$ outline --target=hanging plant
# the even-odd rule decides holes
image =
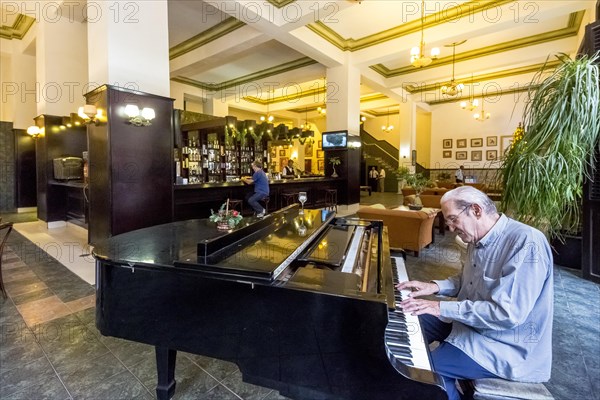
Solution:
[[[599,106],[600,102],[599,73],[597,64],[598,53],[591,57],[585,56],[572,60],[565,53],[557,56],[561,63],[551,75],[541,81],[542,74],[548,74],[543,67],[533,79],[530,101],[526,104],[523,115],[523,127],[522,138],[513,142],[502,167],[503,194],[502,209],[515,218],[539,229],[551,238],[563,239],[564,233],[580,232],[583,183],[595,161],[594,154],[599,145],[600,113]]]
[[[238,137],[239,137],[239,132],[234,125],[225,125],[224,132],[225,145],[233,145]]]
[[[266,129],[263,130],[262,127],[263,124],[257,126],[256,128],[249,130],[250,135],[254,141],[255,145],[260,142]]]

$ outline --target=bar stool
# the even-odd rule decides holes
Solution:
[[[239,211],[242,216],[243,214],[243,200],[237,199],[229,199],[229,206],[230,210],[233,210],[237,208],[235,207],[239,207]]]
[[[325,189],[325,207],[329,209],[331,209],[335,208],[336,213],[337,211],[337,189]]]
[[[2,263],[3,251],[5,247],[5,244],[8,238],[8,237],[12,230],[13,224],[12,222],[8,222],[0,224],[0,235],[4,235],[1,240],[0,245],[0,290],[4,298],[7,298],[7,295],[4,286],[2,278]]]
[[[264,203],[265,214],[268,214],[269,211],[268,208],[270,198],[271,197],[267,196],[258,201],[260,201]]]
[[[284,207],[289,205],[295,203],[295,199],[297,199],[298,193],[299,192],[282,192],[281,195],[281,203],[282,207]]]

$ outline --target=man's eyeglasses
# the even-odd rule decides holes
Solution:
[[[446,221],[447,225],[449,223],[453,225],[454,225],[457,220],[458,220],[459,216],[472,206],[472,204],[469,204],[459,213],[457,215],[453,215],[446,217]]]

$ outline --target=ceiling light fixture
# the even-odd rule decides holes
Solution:
[[[125,113],[129,119],[129,123],[136,126],[149,126],[153,123],[150,122],[155,118],[155,113],[154,109],[148,107],[144,107],[141,111],[137,105],[128,104],[125,108]]]
[[[481,107],[481,113],[477,113],[477,112],[473,114],[473,118],[478,121],[481,122],[483,122],[491,117],[491,115],[488,111],[488,113],[485,112],[484,107],[484,99],[482,96]]]
[[[419,45],[412,48],[410,61],[413,66],[419,68],[427,66],[434,60],[439,56],[440,52],[439,48],[435,47],[431,49],[430,57],[425,56],[424,47],[425,49],[424,34],[424,20],[425,2],[426,1],[422,0],[421,11],[421,39]]]
[[[266,92],[268,93],[267,104],[267,111],[266,116],[261,116],[260,119],[262,122],[266,122],[271,123],[274,121],[274,116],[270,115],[269,110],[269,103],[271,96],[270,97],[270,92]]]
[[[382,128],[383,132],[385,133],[389,133],[394,129],[394,125],[390,125],[390,119],[389,121],[390,112],[388,107],[387,120],[387,125],[383,125]]]
[[[464,84],[455,82],[455,74],[454,76],[455,68],[455,49],[457,45],[461,45],[467,41],[465,40],[458,42],[454,42],[450,45],[446,45],[446,47],[453,46],[452,67],[452,77],[450,81],[447,85],[442,86],[441,91],[442,95],[449,97],[453,97],[457,96],[461,94],[464,88]]]
[[[41,128],[37,126],[31,126],[27,128],[27,134],[31,136],[32,139],[38,139],[42,132]]]
[[[462,101],[460,104],[461,109],[465,110],[472,111],[478,107],[480,102],[476,99],[474,99],[474,93],[475,89],[474,87],[473,78],[471,78],[471,82],[472,82],[471,88],[470,99],[468,103],[466,101]]]
[[[305,120],[304,124],[301,124],[300,128],[302,129],[300,130],[310,131],[311,129],[311,125],[308,120],[307,106],[306,108],[305,106]]]
[[[97,108],[95,105],[86,105],[78,108],[78,116],[82,118],[85,124],[93,123],[98,126],[101,118],[103,117],[102,110]]]

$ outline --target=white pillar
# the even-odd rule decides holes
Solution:
[[[350,135],[360,136],[360,73],[358,68],[350,65],[342,65],[327,69],[327,102],[326,106],[327,114],[327,121],[326,126],[328,131],[347,129]]]
[[[54,18],[39,18],[37,27],[36,48],[36,69],[37,115],[45,114],[61,116],[76,112],[78,107],[84,103],[83,95],[88,89],[86,84],[87,80],[87,32],[85,24],[65,17],[58,16]]]
[[[168,97],[170,93],[169,74],[168,17],[167,0],[132,2],[120,1],[110,1],[88,2],[87,12],[88,40],[89,80],[99,85],[108,84]]]

